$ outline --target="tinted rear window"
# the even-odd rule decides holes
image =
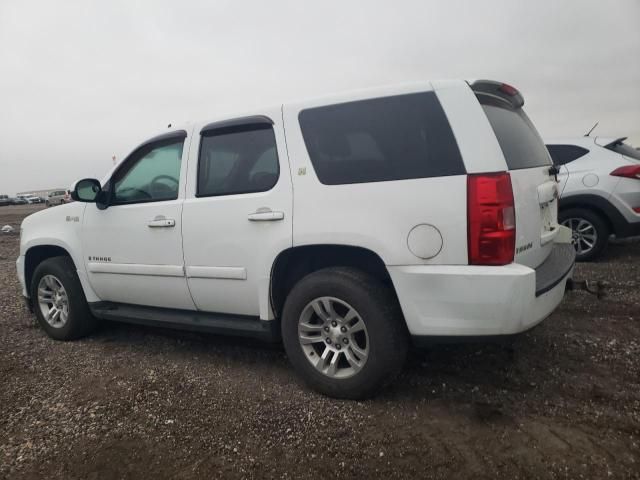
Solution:
[[[571,162],[589,153],[589,150],[575,145],[547,145],[547,148],[555,165],[563,165]]]
[[[614,144],[606,147],[607,148],[615,152],[634,159],[640,160],[640,151],[627,144],[620,142]]]
[[[443,110],[433,91],[338,104],[303,110],[299,116],[302,133],[311,161],[320,181],[329,185],[375,182],[466,174],[465,168],[453,134]]]
[[[509,170],[523,169],[551,165],[550,156],[545,146],[535,128],[521,108],[514,108],[504,102],[485,96],[478,97],[496,136],[504,155]]]

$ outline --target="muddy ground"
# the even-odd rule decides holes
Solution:
[[[297,381],[281,349],[243,340],[106,322],[91,338],[65,344],[48,339],[23,306],[13,264],[18,253],[18,235],[0,235],[0,475],[10,479],[29,478],[91,479],[96,478],[371,478],[640,478],[640,242],[611,245],[602,261],[577,266],[575,278],[610,281],[609,296],[602,300],[583,292],[569,292],[559,309],[538,328],[518,338],[512,345],[476,344],[439,346],[412,353],[404,373],[393,386],[373,400],[363,402],[337,401],[312,393]],[[34,207],[0,207],[0,224],[18,224]]]

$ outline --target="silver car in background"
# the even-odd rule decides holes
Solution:
[[[57,190],[49,193],[47,198],[45,202],[47,207],[49,207],[64,204],[70,202],[70,198],[67,190]]]

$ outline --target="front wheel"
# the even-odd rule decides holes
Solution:
[[[593,260],[601,254],[607,245],[610,231],[605,221],[597,214],[589,210],[577,208],[560,211],[559,216],[560,223],[572,230],[573,241],[576,252],[576,261],[588,261]]]
[[[377,279],[351,268],[328,268],[309,274],[295,285],[286,300],[282,318],[282,336],[286,352],[295,369],[307,384],[321,393],[338,398],[360,399],[368,397],[394,378],[403,367],[408,347],[408,337],[397,300],[390,289],[381,284]]]
[[[34,309],[38,322],[48,335],[57,340],[73,340],[86,335],[94,329],[96,322],[90,311],[72,260],[68,256],[51,257],[39,264],[35,270],[32,281],[30,291]]]

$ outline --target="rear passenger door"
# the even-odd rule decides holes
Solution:
[[[194,131],[200,146],[190,150],[187,196],[183,211],[183,242],[186,273],[190,291],[197,308],[202,311],[240,315],[259,316],[264,319],[272,318],[269,302],[269,288],[271,268],[275,257],[292,244],[292,187],[280,110],[276,110],[263,115],[201,125]]]

